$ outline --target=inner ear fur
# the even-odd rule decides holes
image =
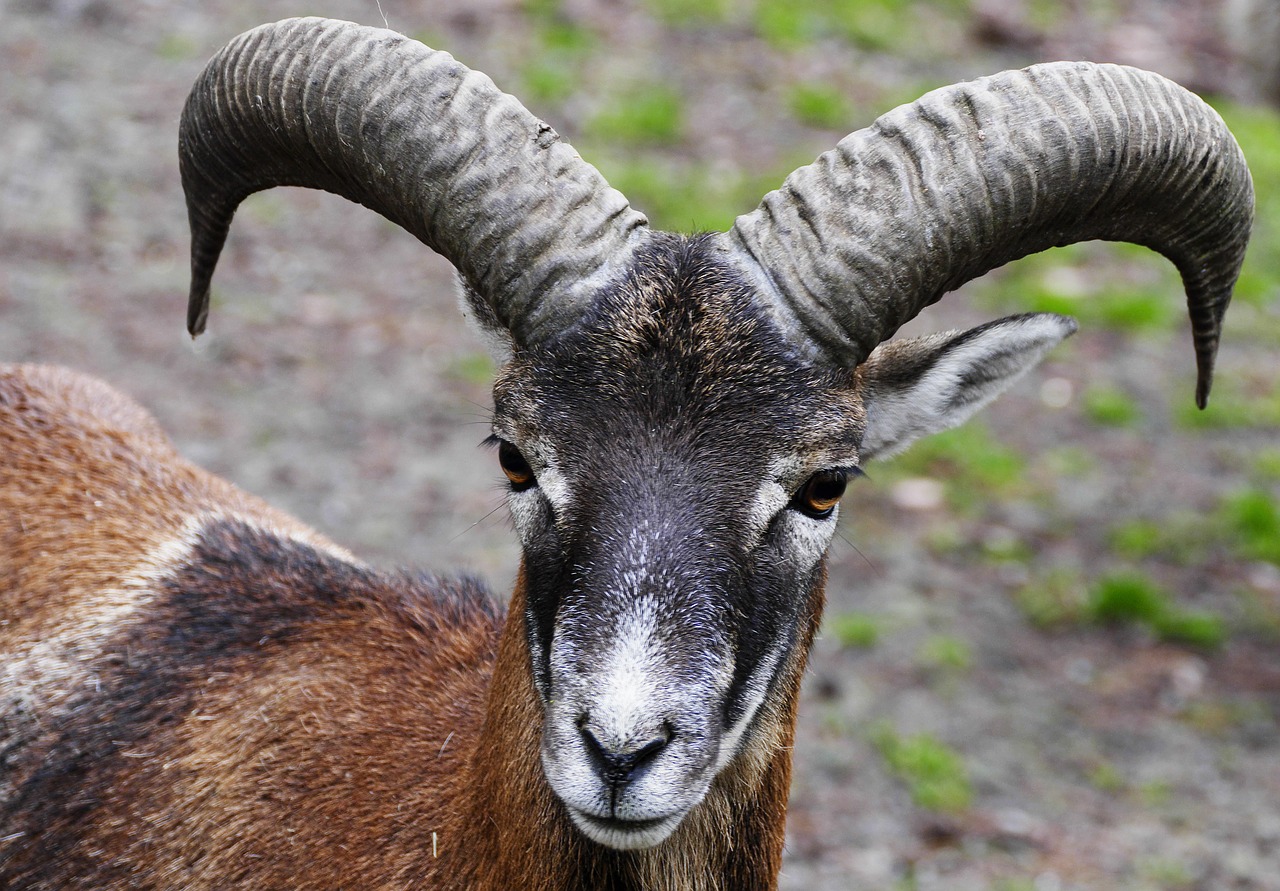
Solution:
[[[973,328],[887,342],[875,349],[859,371],[867,420],[859,455],[864,461],[895,454],[923,436],[958,426],[1014,383],[1054,347],[1077,330],[1075,319],[1057,314],[1035,313],[1007,317]]]

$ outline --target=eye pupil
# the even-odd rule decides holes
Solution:
[[[810,477],[793,498],[791,507],[812,518],[822,519],[831,515],[846,490],[848,475],[845,471],[832,470],[819,472]]]
[[[529,463],[515,446],[508,442],[500,442],[498,455],[501,468],[511,484],[513,491],[523,491],[536,485],[536,479]]]

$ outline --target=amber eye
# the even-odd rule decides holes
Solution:
[[[499,446],[498,456],[500,465],[504,473],[510,482],[513,491],[519,492],[524,491],[536,485],[537,481],[532,469],[527,461],[518,449],[504,440]]]
[[[810,477],[794,496],[789,506],[810,517],[817,519],[823,519],[830,516],[846,490],[848,474],[845,470],[828,470],[817,473]]]

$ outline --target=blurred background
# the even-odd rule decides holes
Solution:
[[[147,405],[189,458],[284,507],[374,562],[469,570],[505,593],[517,561],[494,456],[477,445],[488,434],[490,359],[458,316],[451,268],[395,226],[334,196],[285,189],[255,196],[241,208],[217,278],[210,332],[193,346],[183,331],[187,234],[176,164],[176,122],[190,82],[220,44],[255,24],[297,14],[328,15],[401,30],[485,72],[548,121],[660,228],[723,229],[793,170],[887,110],[938,85],[1064,57],[1131,63],[1164,73],[1203,95],[1221,111],[1251,159],[1259,200],[1255,239],[1226,327],[1212,407],[1194,410],[1192,356],[1179,283],[1170,264],[1142,249],[1093,244],[1049,252],[996,271],[928,311],[910,330],[945,329],[1039,308],[1079,317],[1082,331],[1009,395],[968,425],[876,467],[849,494],[832,552],[828,615],[812,661],[801,717],[783,889],[1053,890],[1058,889],[1280,889],[1280,113],[1280,5],[1270,0],[475,0],[0,0],[0,361],[61,363],[104,377]]]

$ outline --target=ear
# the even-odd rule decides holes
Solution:
[[[480,337],[496,366],[501,367],[509,361],[514,351],[514,342],[509,330],[499,321],[491,304],[469,287],[459,274],[457,278],[459,308],[469,327]]]
[[[1048,351],[1076,331],[1076,321],[1063,315],[1037,313],[1004,318],[963,332],[951,332],[884,343],[874,351],[860,369],[867,423],[860,451],[863,460],[892,455],[923,436],[959,425],[988,403],[1042,359]]]

